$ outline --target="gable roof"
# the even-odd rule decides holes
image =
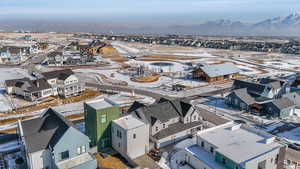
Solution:
[[[260,84],[269,85],[273,88],[276,89],[277,89],[281,88],[282,84],[282,82],[278,80],[269,78],[261,78],[259,81]]]
[[[64,134],[69,128],[69,127],[73,127],[73,125],[70,121],[66,120],[63,116],[51,108],[48,108],[40,117],[28,120],[22,121],[21,120],[21,125],[25,142],[27,150],[30,153],[38,151],[45,149],[50,146],[50,147],[54,147],[56,144]]]
[[[149,106],[146,106],[138,102],[134,102],[132,106],[130,107],[128,112],[131,113],[135,114],[139,119],[143,119],[145,120],[152,125],[158,120],[162,122],[166,122],[172,118],[181,117],[179,116],[184,117],[188,112],[192,106],[191,104],[187,103],[182,100],[175,100],[171,101],[163,98],[157,102]]]
[[[235,80],[233,84],[233,89],[237,89],[246,88],[250,95],[251,94],[252,94],[260,96],[266,89],[269,90],[270,90],[270,87],[260,84],[254,82],[238,80]]]
[[[204,72],[210,77],[216,77],[226,75],[238,73],[240,72],[240,68],[239,70],[234,64],[230,63],[226,63],[222,64],[206,65],[202,67],[199,68]]]
[[[248,94],[248,92],[246,88],[240,88],[242,89],[237,89],[232,92],[244,102],[248,105],[254,104],[256,102],[254,98]]]
[[[33,92],[47,89],[51,88],[51,87],[45,79],[39,79],[31,80],[28,78],[23,78],[21,79],[6,80],[5,82],[6,86],[11,87],[15,87],[20,88],[24,90],[29,92]]]
[[[292,101],[289,99],[285,97],[282,98],[278,99],[277,99],[271,102],[271,103],[279,109],[281,110],[287,108],[293,107],[297,105]]]
[[[68,78],[69,76],[74,74],[74,72],[70,69],[65,69],[63,70],[58,70],[47,72],[42,73],[42,74],[47,80],[50,79],[58,78],[60,80],[64,80]]]

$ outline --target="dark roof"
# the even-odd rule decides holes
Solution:
[[[177,99],[179,100],[172,100],[172,101],[162,98],[157,102],[149,106],[146,106],[138,102],[134,102],[132,106],[129,108],[128,113],[133,113],[141,119],[142,119],[141,114],[150,123],[153,125],[156,121],[156,120],[160,120],[161,122],[165,122],[169,120],[170,119],[175,118],[180,116],[184,117],[188,112],[192,106],[192,105],[188,103],[183,100]]]
[[[65,69],[63,70],[58,70],[47,72],[42,73],[42,74],[44,77],[44,78],[48,79],[52,79],[57,78],[61,80],[64,80],[68,78],[69,76],[74,74],[74,72],[70,69]]]
[[[26,91],[31,92],[42,91],[40,90],[50,89],[51,87],[46,80],[47,79],[39,79],[31,80],[28,78],[24,78],[20,79],[6,80],[5,83],[7,87],[15,87],[20,88]]]
[[[159,140],[160,139],[165,138],[169,136],[173,135],[182,131],[193,128],[198,127],[202,125],[202,122],[198,121],[196,122],[187,123],[185,124],[180,122],[169,125],[168,128],[165,129],[160,131],[154,135],[152,136],[155,138]]]
[[[284,82],[275,79],[267,78],[261,78],[259,81],[260,84],[268,85],[275,89],[277,89],[281,88],[281,87],[283,83]]]
[[[67,130],[70,127],[74,125],[69,121],[65,119],[62,115],[58,113],[54,110],[50,108],[49,108],[40,117],[33,119],[22,121],[21,124],[27,150],[30,153],[45,149],[49,146],[53,148]]]
[[[250,95],[249,96],[248,92],[246,88],[240,88],[242,89],[237,89],[232,92],[244,102],[248,105],[254,104],[256,102],[254,98]]]
[[[236,89],[247,88],[248,93],[260,96],[265,90],[266,89],[270,90],[270,88],[264,85],[253,82],[248,81],[236,80],[235,80],[233,84],[233,89]]]
[[[273,101],[272,100],[272,104],[276,106],[277,108],[281,110],[287,108],[296,106],[296,104],[294,102],[287,98],[283,97],[284,98],[277,99]]]
[[[130,113],[142,107],[145,107],[145,105],[137,101],[134,101],[134,102],[128,110],[127,112]]]
[[[53,58],[57,56],[57,55],[62,56],[63,56],[63,52],[61,52],[55,51],[50,53],[49,52],[48,57]]]

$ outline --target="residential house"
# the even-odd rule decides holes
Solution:
[[[116,120],[113,120],[111,129],[112,133],[112,147],[124,157],[128,159],[134,159],[148,153],[149,151],[149,125],[131,115],[127,115]]]
[[[294,114],[296,105],[294,102],[287,98],[280,98],[267,103],[263,104],[264,113],[268,116],[272,117],[285,118],[293,114]]]
[[[232,87],[233,90],[237,89],[246,88],[249,94],[253,97],[260,97],[273,98],[275,96],[276,92],[271,86],[257,83],[255,82],[249,81],[235,80]]]
[[[66,97],[75,96],[80,94],[85,91],[84,83],[81,83],[78,78],[71,69],[67,69],[63,70],[58,70],[47,72],[42,73],[42,75],[47,81],[51,86],[53,90],[54,95],[58,95],[57,94],[62,97]]]
[[[166,99],[160,99],[159,101],[149,106],[144,105],[138,102],[133,103],[133,105],[129,108],[128,113],[130,113],[135,117],[143,121],[144,123],[149,124],[149,128],[150,140],[155,143],[155,148],[160,148],[176,142],[181,140],[195,133],[199,130],[202,130],[203,126],[200,115],[196,109],[192,105],[188,103],[183,100],[175,100],[171,101]]]
[[[97,146],[97,148],[99,152],[104,151],[112,147],[111,126],[111,122],[119,118],[120,110],[119,106],[113,102],[109,100],[105,99],[100,99],[84,103],[84,107],[85,127],[86,133],[89,137],[91,140],[91,146]]]
[[[54,51],[54,52],[49,53],[47,57],[48,58],[48,62],[47,60],[49,66],[63,66],[64,62],[64,59],[63,52]]]
[[[248,92],[246,88],[240,88],[242,89],[237,89],[232,91],[225,99],[225,103],[231,107],[237,108],[241,110],[249,111],[252,104],[256,103],[255,99],[250,95],[249,96]]]
[[[19,61],[24,61],[31,53],[32,48],[28,46],[3,46],[0,51],[1,51],[1,57],[4,58],[8,58],[8,61],[14,63],[21,62]]]
[[[276,142],[274,136],[255,129],[242,124],[236,124],[232,122],[228,122],[228,123],[208,129],[198,132],[197,137],[197,144],[186,147],[184,154],[185,161],[191,166],[196,169],[283,169],[282,166],[284,158],[284,151],[285,147],[283,144]]]
[[[20,141],[22,142],[23,146],[22,150],[26,157],[26,161],[29,169],[97,169],[97,162],[95,158],[88,152],[90,151],[89,146],[90,139],[85,135],[75,128],[71,122],[66,119],[60,114],[49,108],[39,117],[33,119],[21,121],[18,122],[18,132],[20,136]]]
[[[234,64],[230,63],[226,63],[224,64],[219,64],[209,65],[205,65],[196,69],[192,72],[193,76],[193,78],[204,80],[208,82],[223,81],[221,80],[227,79],[231,79],[239,75],[240,69],[237,68]]]
[[[49,96],[53,95],[53,91],[52,88],[45,79],[38,79],[32,80],[28,78],[21,78],[23,79],[19,79],[7,80],[5,82],[6,90],[8,94],[12,94],[17,95],[22,97],[26,100],[28,100],[32,101],[42,99]]]
[[[289,99],[295,103],[298,108],[300,107],[300,91],[299,90],[295,90],[297,91],[287,93],[282,96],[285,97]]]

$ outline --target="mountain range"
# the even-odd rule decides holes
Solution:
[[[300,14],[294,13],[287,16],[270,18],[256,23],[246,23],[242,21],[234,21],[223,19],[215,21],[209,21],[201,24],[189,25],[182,25],[160,26],[153,25],[149,26],[142,25],[118,24],[114,24],[112,25],[99,22],[93,22],[79,21],[75,22],[61,21],[27,20],[0,20],[0,30],[26,30],[42,32],[85,32],[108,33],[115,32],[113,33],[136,34],[140,34],[144,33],[153,34],[186,34],[222,36],[300,36]]]

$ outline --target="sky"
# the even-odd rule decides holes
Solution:
[[[107,23],[132,24],[162,25],[169,24],[197,24],[213,20],[224,19],[228,19],[236,21],[250,22],[257,22],[271,17],[284,16],[294,12],[300,12],[300,4],[299,0],[0,0],[0,19],[9,19],[13,18],[24,19],[41,19],[45,20],[56,19],[78,20],[96,20],[100,22]]]

